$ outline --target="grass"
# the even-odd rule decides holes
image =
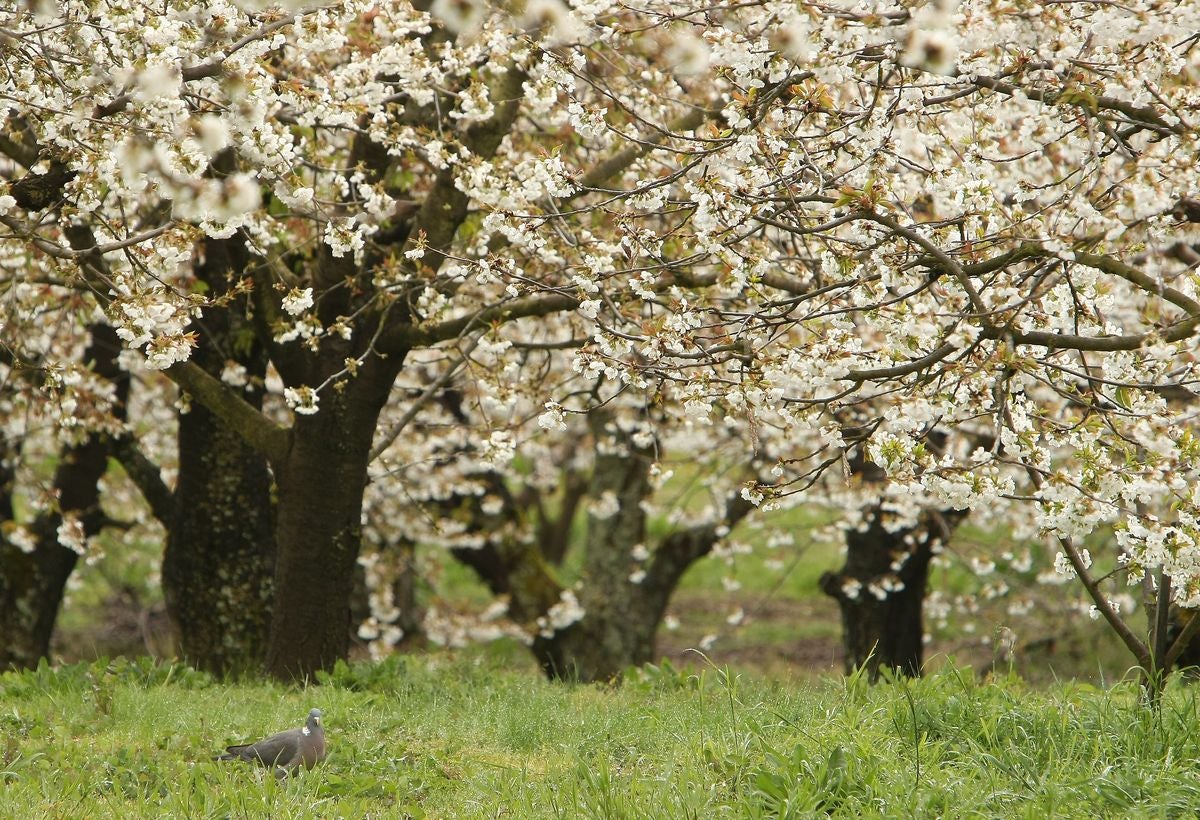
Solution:
[[[689,673],[664,665],[634,672],[621,687],[565,686],[484,663],[449,662],[436,657],[339,668],[318,687],[299,689],[255,682],[222,684],[182,667],[139,661],[100,662],[0,676],[0,816],[21,817],[663,817],[944,816],[967,817],[1187,816],[1200,804],[1196,691],[1180,685],[1171,689],[1160,713],[1143,708],[1131,683],[1105,690],[1076,684],[1033,690],[1014,677],[983,681],[964,669],[948,668],[925,679],[868,686],[860,676],[799,683],[735,676],[717,667]],[[249,766],[209,760],[222,747],[299,723],[311,705],[324,708],[331,752],[326,764],[283,784]]]

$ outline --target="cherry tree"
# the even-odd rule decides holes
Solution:
[[[347,601],[360,538],[360,508],[377,417],[410,350],[461,341],[470,331],[579,307],[569,268],[523,220],[503,218],[499,205],[534,213],[546,195],[562,199],[612,179],[672,134],[610,131],[598,110],[557,105],[588,65],[563,45],[585,33],[575,15],[556,5],[483,21],[447,12],[439,22],[409,5],[346,4],[291,16],[246,14],[232,5],[196,10],[181,2],[149,18],[143,10],[67,5],[55,19],[15,13],[9,43],[18,60],[10,65],[5,153],[21,168],[2,201],[11,244],[30,270],[60,271],[106,313],[123,339],[268,460],[276,489],[277,560],[268,668],[279,676],[307,674],[345,655]],[[296,418],[284,427],[189,357],[201,339],[189,326],[198,311],[243,304],[251,292],[250,316]],[[206,296],[196,271],[194,248],[202,237],[243,242],[250,262]],[[654,99],[641,89],[648,117],[686,130],[700,120],[683,100]],[[591,175],[575,182],[551,148],[571,122],[579,123],[578,164],[595,163]],[[615,223],[601,218],[598,226],[623,233]]]
[[[738,401],[769,424],[823,437],[812,454],[864,454],[915,500],[891,527],[902,531],[928,503],[963,510],[1004,498],[1024,497],[1039,528],[1060,542],[1062,569],[1078,575],[1098,611],[1121,636],[1144,669],[1162,669],[1168,651],[1158,639],[1140,640],[1103,592],[1076,540],[1102,525],[1116,525],[1124,561],[1136,581],[1150,566],[1160,573],[1160,604],[1195,605],[1196,576],[1190,571],[1194,509],[1191,410],[1197,306],[1194,276],[1195,129],[1184,113],[1194,106],[1196,66],[1193,7],[1094,12],[1069,5],[1010,15],[985,3],[955,9],[933,5],[894,17],[848,13],[825,17],[823,33],[841,26],[864,45],[850,60],[816,61],[812,77],[788,86],[788,98],[767,109],[770,85],[747,85],[745,127],[757,126],[744,171],[711,180],[723,210],[715,232],[743,232],[731,268],[768,258],[774,263],[757,281],[774,288],[796,258],[793,298],[719,306],[722,316],[746,322],[742,338],[757,354],[751,368],[737,367],[741,396],[726,381],[706,384],[713,406]],[[812,460],[800,460],[797,481],[810,483]],[[854,598],[863,579],[848,578],[843,591]],[[901,29],[889,43],[876,35]],[[763,497],[787,491],[783,481]]]
[[[450,644],[509,635],[527,644],[549,676],[609,680],[630,666],[655,660],[655,638],[670,598],[686,570],[703,557],[731,549],[730,532],[755,508],[740,495],[745,483],[756,479],[749,443],[740,425],[691,425],[680,407],[660,396],[649,402],[644,394],[570,368],[571,357],[521,340],[484,338],[462,361],[481,372],[408,421],[423,433],[392,439],[375,464],[368,499],[365,556],[372,611],[359,632],[377,653],[386,651],[415,627],[437,642]],[[474,618],[431,606],[421,623],[397,628],[406,613],[392,585],[412,563],[411,551],[389,539],[394,532],[430,548],[442,547],[472,569],[498,600]],[[499,385],[483,374],[499,372],[497,357],[525,347],[518,361],[524,380]],[[680,490],[669,482],[677,469],[700,485],[690,503],[681,503]],[[471,432],[496,421],[497,415],[505,420],[505,435],[477,445]],[[397,414],[407,405],[397,401],[386,415]],[[452,435],[428,435],[438,429],[454,431]],[[666,527],[650,526],[657,517]]]
[[[101,310],[127,345],[266,461],[274,488],[274,579],[266,668],[279,677],[305,676],[345,655],[367,480],[387,495],[391,445],[500,465],[536,443],[525,401],[555,429],[566,411],[588,419],[595,504],[648,480],[658,406],[666,426],[717,452],[697,430],[709,425],[745,443],[735,463],[770,462],[713,515],[714,528],[747,504],[771,508],[854,483],[851,462],[871,462],[888,476],[889,532],[914,526],[926,509],[963,510],[1013,498],[1061,545],[1064,559],[1146,669],[1162,665],[1161,641],[1142,641],[1112,607],[1076,541],[1097,526],[1115,524],[1130,576],[1156,575],[1164,603],[1196,604],[1192,343],[1199,318],[1190,227],[1200,193],[1194,161],[1197,59],[1194,4],[1008,6],[986,2],[912,4],[876,10],[812,3],[700,4],[540,0],[512,8],[472,3],[347,2],[289,12],[167,0],[154,8],[66,2],[49,14],[6,12],[3,20],[6,186],[0,193],[6,268],[79,300],[76,325]],[[263,385],[276,378],[287,411],[250,402],[221,335],[240,322],[264,357]],[[563,592],[539,596],[520,620],[586,633],[589,607],[571,608]],[[595,560],[624,564],[637,532],[596,527]],[[607,392],[540,377],[539,362],[607,384]],[[202,274],[213,242],[233,242],[236,263]],[[463,516],[482,526],[498,511],[485,490]],[[206,339],[194,322],[214,323],[220,311],[237,317]],[[417,370],[434,373],[419,388],[397,390]],[[477,398],[455,419],[451,391]],[[210,344],[219,358],[192,357]]]

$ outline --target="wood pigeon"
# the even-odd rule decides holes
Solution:
[[[326,758],[326,747],[324,733],[321,721],[322,713],[320,709],[315,708],[310,711],[305,726],[280,732],[251,744],[229,746],[224,754],[217,756],[215,760],[244,760],[275,768],[276,776],[281,778],[296,772],[302,766],[309,769]]]

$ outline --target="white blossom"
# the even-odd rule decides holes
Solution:
[[[292,288],[282,301],[282,308],[289,314],[295,316],[299,315],[313,306],[313,289],[310,287],[304,289]]]
[[[319,397],[317,393],[313,388],[306,386],[300,386],[295,388],[287,387],[284,391],[284,397],[289,407],[293,409],[297,414],[306,415],[312,415],[317,413],[319,409],[318,405]]]

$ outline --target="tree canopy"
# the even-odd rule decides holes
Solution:
[[[587,473],[593,579],[615,554],[625,581],[709,551],[749,511],[820,498],[844,506],[853,526],[866,501],[884,497],[895,528],[933,507],[1003,514],[1058,541],[1064,561],[1140,659],[1150,651],[1116,613],[1076,540],[1100,525],[1113,525],[1131,578],[1162,572],[1177,604],[1200,605],[1194,395],[1200,172],[1196,169],[1200,10],[1195,3],[905,3],[892,6],[783,2],[733,4],[535,0],[511,4],[364,0],[281,9],[169,0],[147,5],[73,0],[0,13],[0,202],[5,439],[18,441],[32,422],[77,437],[161,428],[165,397],[135,416],[118,415],[113,383],[86,351],[96,325],[111,325],[127,349],[118,359],[145,395],[164,396],[164,377],[265,460],[275,488],[277,558],[268,667],[277,675],[308,674],[345,654],[350,579],[364,536],[495,551],[517,620],[547,641],[603,604],[557,583],[531,529],[568,472]],[[602,531],[613,514],[649,503],[664,452],[684,453],[712,474],[712,505],[675,543],[644,544],[644,520]],[[66,514],[57,540],[79,549],[86,533]],[[866,461],[887,473],[884,485],[851,475]],[[139,482],[149,499],[169,485],[149,469]]]

